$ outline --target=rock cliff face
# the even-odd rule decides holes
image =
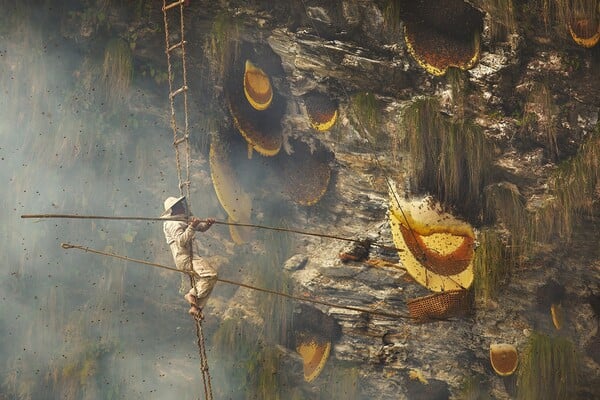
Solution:
[[[533,334],[568,338],[578,350],[579,382],[570,397],[591,398],[598,394],[598,357],[589,351],[598,330],[589,300],[598,293],[598,164],[593,155],[575,179],[591,180],[590,187],[567,202],[564,192],[575,186],[556,177],[590,150],[598,155],[598,48],[578,47],[555,10],[545,25],[534,13],[545,13],[540,5],[493,2],[398,2],[344,1],[328,4],[320,2],[283,3],[274,8],[259,4],[252,7],[230,3],[228,11],[237,13],[245,40],[272,48],[285,72],[274,85],[285,94],[287,108],[284,120],[285,152],[295,151],[289,140],[323,143],[336,157],[330,164],[334,175],[325,196],[314,206],[293,208],[288,216],[290,225],[303,224],[311,229],[393,246],[389,220],[389,182],[399,186],[402,198],[431,194],[456,216],[470,222],[482,242],[484,232],[496,232],[501,238],[503,273],[494,283],[493,258],[482,257],[475,273],[473,310],[465,317],[425,323],[326,306],[315,306],[340,324],[342,334],[334,343],[323,376],[338,368],[357,367],[356,391],[366,398],[460,398],[500,398],[527,397],[525,378],[498,377],[490,366],[489,344],[505,342],[514,344],[521,354],[521,369],[532,368],[524,354]],[[396,253],[373,248],[369,258],[388,261],[380,267],[365,260],[344,262],[337,254],[349,250],[338,241],[306,238],[295,243],[295,255],[285,270],[296,293],[308,293],[312,298],[369,309],[407,314],[407,301],[431,293],[410,279]],[[446,150],[427,146],[423,152],[435,160],[419,173],[419,161],[409,146],[411,105],[419,98],[433,98],[438,108],[424,119],[446,121],[428,126],[430,136],[450,135],[445,122],[458,129],[459,144]],[[303,96],[312,91],[324,93],[338,105],[339,119],[326,133],[311,129]],[[556,283],[566,293],[561,300],[549,300],[542,294],[550,281]],[[469,123],[474,125],[484,144],[463,140]],[[553,323],[550,309],[561,304],[564,321]],[[487,160],[463,155],[483,151],[478,145],[491,149]],[[597,4],[590,1],[589,19],[598,20]],[[444,157],[462,160],[457,168],[440,162]],[[443,184],[458,174],[455,193]],[[331,383],[325,378],[312,384],[313,391]],[[484,169],[481,180],[471,179],[472,170]],[[467,36],[467,60],[459,59]],[[503,192],[513,200],[496,202]],[[445,61],[452,67],[440,74]],[[476,52],[477,63],[467,64]],[[413,24],[418,34],[408,35]],[[485,251],[485,242],[474,253]],[[471,46],[475,34],[478,46]]]
[[[192,206],[232,222],[279,226],[367,242],[370,252],[354,258],[358,243],[310,235],[220,230],[209,236],[203,251],[220,269],[220,277],[237,279],[318,301],[292,304],[242,289],[217,289],[207,308],[206,328],[215,354],[233,353],[211,362],[218,396],[241,398],[248,392],[264,398],[449,399],[591,399],[600,396],[598,301],[600,294],[600,124],[600,45],[581,46],[579,37],[593,38],[600,23],[598,1],[551,2],[493,1],[415,1],[374,0],[253,2],[191,0],[184,11],[193,149],[192,175]],[[470,225],[475,239],[469,262],[474,271],[473,283],[464,286],[469,307],[440,319],[414,320],[407,304],[434,293],[412,277],[402,252],[398,253],[389,211],[400,200],[391,195],[392,187],[403,202],[417,201],[428,195],[444,212]],[[68,13],[60,25],[63,38],[83,52],[94,53],[94,38],[109,36],[125,41],[132,50],[133,78],[151,87],[128,98],[128,110],[168,130],[166,97],[163,13],[154,2],[102,6],[90,1]],[[489,363],[492,343],[513,343],[520,354],[516,374],[501,378]],[[541,338],[549,339],[549,356],[542,361],[529,351]],[[307,367],[298,353],[304,343],[320,358]],[[244,77],[249,59],[269,78],[267,85],[259,72]],[[143,186],[147,194],[159,196],[165,189],[159,183]],[[422,235],[426,247],[428,234],[409,224],[409,233]],[[156,162],[165,168],[173,159],[161,154]],[[441,224],[436,233],[452,235],[452,228]],[[541,373],[539,364],[550,365],[551,377]],[[572,36],[568,27],[581,27],[579,35]],[[170,43],[181,39],[173,28]],[[225,176],[215,180],[216,165]],[[103,18],[91,16],[101,7]],[[307,368],[318,371],[307,379]],[[436,221],[424,221],[427,231]]]
[[[544,28],[530,13],[537,6],[528,4],[473,2],[404,2],[344,1],[328,4],[307,2],[249,7],[231,3],[227,12],[237,12],[247,41],[268,45],[279,58],[285,74],[278,82],[288,101],[283,130],[288,144],[291,138],[323,143],[336,156],[331,165],[335,176],[325,197],[311,208],[302,207],[291,210],[290,221],[303,221],[313,230],[392,245],[388,215],[390,181],[402,188],[401,197],[433,194],[449,209],[472,224],[478,232],[494,230],[501,234],[507,257],[500,262],[511,265],[491,297],[476,289],[473,309],[467,317],[423,324],[327,306],[316,306],[341,325],[343,335],[335,340],[325,371],[346,363],[358,369],[359,398],[449,398],[482,398],[488,391],[493,398],[527,397],[525,389],[515,390],[516,378],[500,378],[490,367],[489,345],[508,341],[524,352],[534,332],[568,338],[577,350],[580,382],[569,397],[592,398],[599,390],[597,357],[589,352],[597,327],[588,298],[598,295],[598,162],[584,165],[580,178],[594,181],[583,204],[565,203],[553,209],[551,219],[561,219],[560,213],[576,214],[579,221],[570,228],[554,225],[537,238],[526,233],[532,230],[510,220],[521,211],[539,216],[522,224],[535,225],[546,205],[557,201],[570,184],[555,179],[561,165],[572,164],[587,146],[598,146],[598,48],[579,48],[556,18]],[[394,253],[372,250],[371,259],[383,258],[391,263],[377,268],[364,260],[344,263],[337,255],[345,247],[335,241],[304,239],[293,249],[302,262],[287,269],[295,292],[343,304],[407,314],[407,301],[429,294],[392,263],[402,264]],[[425,118],[441,118],[462,127],[466,120],[478,127],[491,151],[489,161],[463,165],[457,174],[469,174],[468,169],[487,168],[485,180],[470,181],[452,196],[430,180],[414,178],[418,163],[407,145],[406,115],[416,98],[431,97],[439,103],[436,113]],[[318,132],[306,125],[308,104],[302,104],[302,96],[314,90],[328,95],[339,107],[338,123],[327,132]],[[453,39],[470,34],[478,34],[477,62],[464,71],[452,67],[442,77],[428,73],[427,60],[433,63],[464,50]],[[566,293],[561,305],[565,320],[559,328],[552,325],[551,303],[538,293],[549,282],[556,282]],[[423,30],[429,25],[442,37],[430,48],[425,36],[415,35],[413,48],[440,54],[425,54],[421,63],[407,44],[407,29],[414,24]],[[488,218],[496,189],[509,187],[514,202],[497,204],[496,217]],[[476,150],[465,143],[452,149],[451,158],[459,159]],[[451,180],[452,168],[435,162],[427,167],[442,169],[438,179]],[[592,2],[589,17],[598,21],[598,5]],[[313,391],[332,383],[326,378],[313,384]],[[520,369],[532,368],[522,355]],[[510,249],[531,244],[528,252]],[[476,199],[465,207],[470,190]],[[438,161],[444,154],[429,154]],[[440,49],[439,43],[457,48]],[[518,386],[534,385],[523,380]],[[431,129],[444,129],[431,123]],[[437,175],[429,169],[424,175]]]

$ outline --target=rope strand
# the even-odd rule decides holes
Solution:
[[[178,177],[180,195],[185,195],[187,199],[188,211],[190,208],[190,188],[191,184],[190,177],[191,149],[189,137],[189,125],[188,110],[186,56],[185,46],[184,1],[173,2],[168,7],[165,0],[163,0],[163,5],[162,9],[164,18],[166,52],[168,68],[169,94],[169,101],[171,112],[171,125],[173,132],[173,144],[175,151],[176,165]],[[173,92],[173,82],[174,78],[172,68],[170,53],[174,47],[171,47],[169,39],[169,28],[167,15],[167,11],[173,8],[179,8],[180,36],[180,41],[179,46],[181,50],[182,72],[182,87]],[[195,321],[197,341],[201,363],[201,369],[204,387],[205,400],[213,400],[211,381],[205,349],[204,337],[200,318],[194,317]],[[183,115],[184,121],[183,136],[179,137],[175,111],[175,95],[183,94]],[[186,175],[184,181],[182,176],[179,147],[184,142],[185,150]],[[195,275],[191,274],[189,275],[191,287],[195,286]]]
[[[165,31],[165,43],[169,89],[170,121],[173,134],[173,145],[175,150],[176,166],[178,177],[180,195],[185,195],[190,206],[190,173],[191,151],[189,136],[188,96],[185,42],[185,29],[183,7],[183,1],[181,1],[172,8],[179,8],[180,18],[179,17],[180,26],[180,44],[172,47],[170,43],[169,32],[169,26],[167,13],[171,8],[166,5],[166,0],[163,0],[163,7],[162,7]],[[173,91],[174,75],[171,59],[171,49],[177,48],[181,50],[182,71],[181,74],[182,85],[178,90]],[[179,135],[180,128],[178,126],[176,116],[175,97],[183,94],[183,136]],[[179,145],[185,143],[185,159],[186,165],[185,170],[186,174],[185,180],[182,173],[181,160]]]
[[[387,318],[396,319],[403,319],[414,320],[416,318],[406,314],[396,313],[377,310],[372,310],[360,307],[341,305],[321,300],[297,296],[247,284],[218,277],[217,281],[224,283],[257,291],[287,298],[293,300],[312,303],[334,308],[344,309],[352,311],[360,312]],[[194,275],[193,271],[189,271],[181,270],[163,265],[116,254],[93,249],[84,246],[66,243],[62,243],[61,247],[65,249],[77,249],[96,254],[117,258],[122,260],[129,261],[175,272],[186,274],[190,277]],[[451,319],[439,318],[438,320],[447,321]]]
[[[211,381],[209,373],[209,368],[206,354],[205,343],[204,335],[201,322],[201,318],[199,316],[195,316],[196,333],[198,340],[198,344],[199,350],[201,357],[201,370],[204,384],[205,394],[205,399],[212,399],[212,388]]]

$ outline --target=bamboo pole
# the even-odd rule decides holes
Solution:
[[[228,284],[249,289],[283,297],[294,300],[312,303],[334,308],[338,308],[375,315],[388,318],[397,319],[417,319],[409,315],[376,310],[372,310],[360,307],[340,305],[325,301],[305,297],[295,296],[290,294],[255,286],[250,285],[218,277],[217,281]],[[193,277],[195,272],[182,270],[160,264],[132,258],[112,253],[97,250],[87,247],[79,245],[67,243],[62,243],[61,246],[64,249],[76,249],[92,253],[116,258],[127,261],[134,262],[179,273],[182,273]],[[447,319],[438,319],[442,321]]]
[[[113,220],[126,220],[149,221],[185,221],[189,220],[187,218],[177,217],[151,217],[129,216],[108,216],[90,215],[68,214],[25,214],[20,216],[23,219],[49,219],[53,218],[72,219],[90,219]]]
[[[25,214],[20,216],[23,219],[43,219],[56,218],[79,219],[123,220],[154,221],[168,221],[170,220],[187,222],[188,218],[174,217],[150,217],[128,216],[105,216],[89,215],[67,214]],[[214,224],[228,225],[261,229],[299,234],[332,239],[360,244],[364,244],[363,240],[338,236],[329,234],[305,231],[294,229],[261,225],[256,224],[242,223],[215,220]],[[384,250],[399,252],[403,252],[405,250],[381,244],[374,242],[369,244]],[[201,219],[204,223],[207,219]]]

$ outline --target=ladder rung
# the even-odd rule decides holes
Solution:
[[[174,141],[174,145],[176,146],[187,140],[189,136],[187,135],[184,136],[179,138]]]
[[[181,47],[185,44],[187,44],[187,41],[181,41],[169,47],[168,50],[169,52],[172,51],[177,48]]]
[[[171,93],[170,96],[172,98],[181,93],[185,91],[187,91],[188,87],[186,86],[182,86],[182,87]]]
[[[180,0],[172,3],[163,7],[163,11],[167,11],[168,10],[184,3],[184,0]]]

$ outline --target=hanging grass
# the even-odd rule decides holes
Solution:
[[[120,101],[125,102],[132,80],[133,74],[133,58],[131,49],[129,45],[125,40],[118,38],[114,38],[109,41],[105,49],[103,65],[102,69],[103,73],[102,77],[106,94],[107,101],[113,104]]]
[[[374,94],[370,92],[362,92],[352,96],[352,104],[351,106],[361,124],[370,131],[378,125],[380,109]]]
[[[291,240],[288,234],[270,231],[265,234],[264,242],[266,246],[265,253],[256,261],[257,270],[255,276],[257,286],[267,287],[273,290],[284,293],[291,294],[290,289],[292,285],[288,277],[284,274],[282,266],[291,255]],[[269,323],[263,327],[263,333],[267,341],[271,343],[285,343],[291,322],[291,317],[293,309],[293,303],[282,297],[260,292],[256,294],[257,298],[257,307],[261,315],[270,316]],[[286,227],[285,220],[274,221],[274,226]]]
[[[508,256],[512,263],[516,263],[522,261],[528,255],[532,245],[533,239],[533,227],[530,222],[531,218],[529,213],[526,208],[526,200],[521,194],[517,186],[511,183],[505,182],[491,185],[485,188],[485,197],[484,220],[499,223],[509,232],[508,247],[509,245]]]
[[[523,355],[517,378],[517,400],[570,400],[575,398],[578,380],[578,356],[575,346],[568,339],[561,337],[552,337],[534,332],[529,339]]]
[[[261,353],[248,364],[248,374],[254,378],[253,385],[249,385],[249,389],[246,395],[248,399],[264,399],[283,400],[287,399],[286,390],[287,385],[282,385],[282,372],[279,364],[281,353],[279,349],[273,346],[264,348]]]
[[[467,108],[467,100],[470,88],[469,87],[469,77],[467,72],[455,67],[450,67],[445,74],[448,85],[450,86],[454,108],[455,117],[462,121],[465,117],[465,112]]]
[[[554,209],[558,212],[558,221],[554,222],[559,237],[569,239],[572,233],[574,225],[582,213],[592,214],[595,205],[598,199],[598,188],[600,184],[600,124],[598,124],[596,130],[581,148],[578,154],[570,160],[562,163],[550,181],[551,192],[555,197]],[[540,232],[544,227],[539,227]]]
[[[387,0],[384,9],[383,13],[384,25],[388,31],[397,33],[400,32],[400,24],[401,20],[402,12],[401,0]]]
[[[221,397],[230,396],[235,393],[234,398],[263,399],[271,399],[275,400],[287,398],[285,394],[290,385],[287,381],[286,371],[280,369],[281,350],[273,344],[263,341],[256,327],[248,323],[241,318],[230,318],[223,321],[213,337],[214,350],[222,358],[217,370],[221,369],[225,375],[217,374],[217,383],[214,387],[223,392]]]
[[[489,178],[491,163],[491,149],[480,128],[466,121],[455,122],[441,115],[439,102],[433,98],[421,98],[411,103],[403,112],[402,119],[418,191],[431,193],[446,206],[454,206],[466,215],[476,218],[481,208],[481,192]]]
[[[560,111],[558,107],[554,102],[551,91],[547,85],[543,83],[535,82],[528,95],[524,108],[524,114],[534,116],[529,119],[524,116],[524,120],[531,123],[533,119],[537,123],[534,129],[541,133],[543,145],[549,158],[556,160],[559,154],[557,139],[557,134],[556,117]]]
[[[249,324],[244,322],[242,318],[226,318],[221,322],[219,327],[213,336],[212,344],[217,352],[223,357],[225,362],[231,362],[244,357],[248,357],[253,350],[252,348],[256,345],[256,340],[251,341],[251,338],[256,338],[257,334],[256,329]]]
[[[549,197],[529,215],[530,221],[526,224],[530,225],[529,234],[531,239],[541,243],[548,243],[553,240],[558,239],[570,242],[574,227],[584,214],[592,215],[598,199],[598,188],[600,184],[600,126],[581,147],[579,153],[571,159],[561,163],[549,181]]]
[[[493,397],[489,393],[489,384],[484,377],[480,376],[470,376],[463,379],[460,385],[458,392],[454,398],[456,400],[493,400]]]
[[[493,222],[500,223],[508,232],[508,249],[505,262],[511,266],[526,260],[538,250],[540,245],[549,244],[557,240],[567,243],[572,239],[574,227],[585,214],[593,215],[598,203],[598,188],[600,184],[600,127],[584,144],[576,156],[562,163],[551,177],[548,184],[548,197],[537,206],[528,208],[525,200],[516,185],[506,182],[489,185],[485,190],[484,220],[489,223]]]
[[[357,400],[361,398],[360,383],[360,371],[358,367],[350,365],[337,364],[335,368],[331,368],[326,380],[328,384],[321,387],[318,398],[324,400]]]
[[[213,337],[213,345],[217,354],[223,357],[222,368],[228,380],[220,383],[217,387],[229,387],[227,395],[231,395],[230,391],[252,399],[288,399],[287,393],[292,379],[280,366],[281,351],[276,345],[286,342],[293,307],[293,303],[282,297],[260,292],[254,294],[256,310],[264,319],[265,323],[259,327],[253,325],[240,318],[230,318],[223,321]],[[282,264],[289,258],[290,246],[290,235],[269,232],[264,236],[265,252],[259,255],[254,255],[255,260],[252,264],[253,271],[252,276],[254,285],[289,294],[291,286],[283,273]],[[281,222],[276,226],[284,226]]]
[[[220,86],[224,78],[239,54],[239,49],[240,29],[239,22],[230,16],[226,11],[217,15],[213,21],[211,30],[207,37],[204,47],[204,51],[209,63],[209,68],[211,76]]]
[[[479,232],[478,239],[480,244],[475,253],[474,264],[475,273],[474,284],[475,295],[477,299],[482,300],[484,303],[492,299],[496,298],[502,286],[508,280],[512,267],[511,259],[505,255],[505,246],[499,233],[493,229],[487,228]]]
[[[497,40],[504,40],[507,35],[517,32],[517,22],[515,14],[515,8],[513,0],[488,0],[482,3],[482,7],[490,17],[490,23],[489,25],[491,37]]]
[[[256,361],[262,351],[258,338],[257,328],[243,319],[241,314],[234,317],[222,320],[219,327],[212,337],[212,346],[216,354],[219,354],[221,361],[216,367],[217,374],[214,376],[217,378],[214,386],[217,390],[217,396],[221,388],[228,388],[222,393],[223,397],[227,395],[247,393],[250,390],[252,377],[249,372],[257,373],[255,370],[249,371],[248,366],[256,364]],[[222,373],[218,373],[221,369]]]

